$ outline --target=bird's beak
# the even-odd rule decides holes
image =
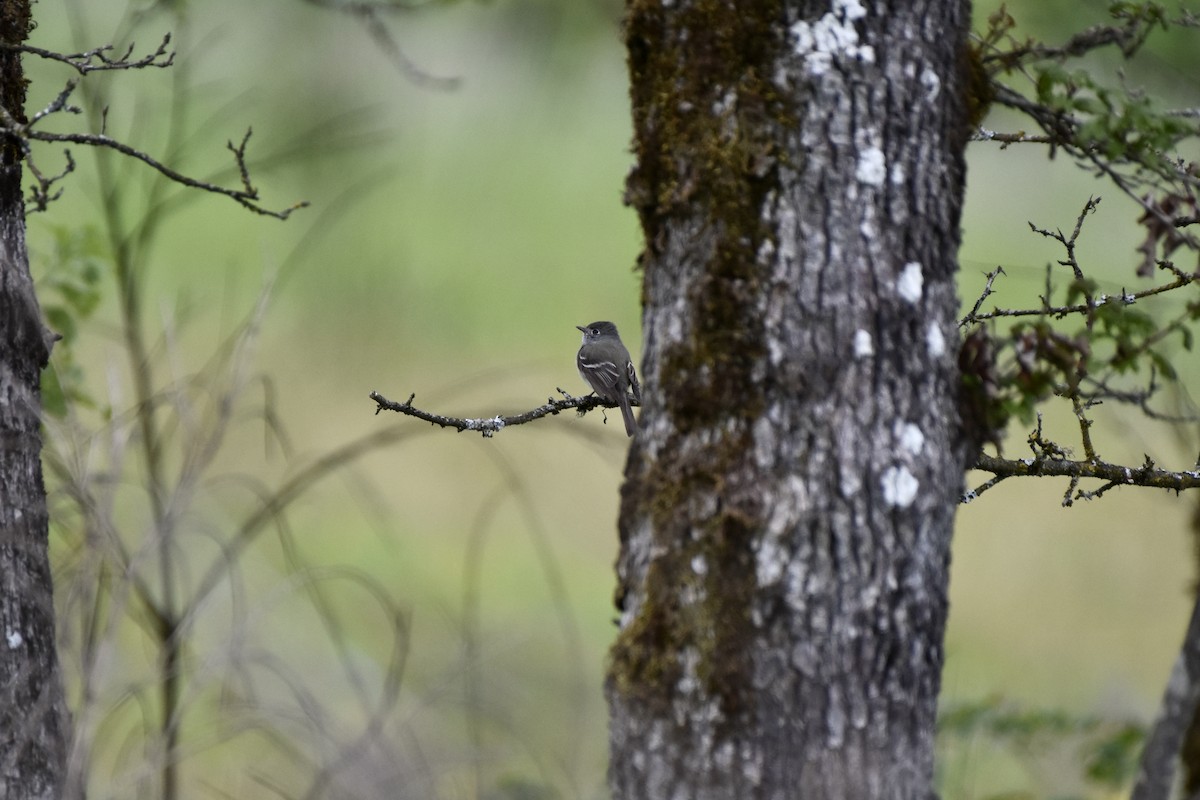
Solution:
[[[587,329],[583,326],[576,326],[577,329],[584,333],[587,333]]]

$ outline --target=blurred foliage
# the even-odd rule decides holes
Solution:
[[[980,700],[950,704],[941,711],[938,724],[939,772],[941,781],[949,780],[946,773],[954,768],[954,759],[979,748],[993,748],[1007,753],[1019,762],[1035,762],[1065,748],[1071,753],[1083,784],[1106,793],[1127,792],[1136,773],[1146,731],[1141,724],[1056,709],[1027,708],[996,695]],[[1038,796],[1023,790],[1007,791],[992,787],[979,796],[995,800],[1001,798]],[[943,785],[942,795],[961,798],[960,794]]]
[[[83,367],[75,353],[82,326],[86,325],[100,304],[103,281],[111,269],[111,258],[105,241],[95,225],[50,224],[46,226],[52,247],[45,255],[31,254],[41,267],[36,289],[47,324],[60,338],[53,348],[53,367],[42,372],[42,399],[44,410],[57,417],[63,417],[71,404],[94,406]]]
[[[1002,11],[1013,18],[1024,36],[1043,41],[1053,41],[1065,39],[1094,25],[1103,24],[1113,19],[1113,11],[1125,15],[1137,15],[1155,24],[1162,10],[1169,7],[1162,3],[1118,2],[1111,0],[977,0],[972,4],[976,30],[983,32],[988,28],[988,19]],[[1194,83],[1200,67],[1200,54],[1191,38],[1176,30],[1154,38],[1136,66],[1138,76],[1152,81],[1156,89],[1183,88],[1180,84]]]
[[[1161,104],[1150,96],[1107,86],[1096,80],[1088,69],[1068,69],[1058,63],[1034,68],[1037,101],[1050,110],[1073,114],[1080,122],[1075,140],[1081,149],[1099,153],[1111,162],[1119,159],[1143,162],[1150,168],[1162,170],[1171,164],[1170,155],[1187,138],[1195,135],[1195,124],[1184,118],[1162,113]]]

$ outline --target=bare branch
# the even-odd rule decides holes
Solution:
[[[376,415],[384,409],[414,417],[444,428],[452,428],[458,431],[478,431],[486,438],[490,438],[505,427],[529,423],[546,416],[556,415],[564,411],[575,409],[581,415],[595,408],[619,408],[616,403],[602,399],[595,395],[583,397],[573,397],[559,387],[558,391],[565,398],[557,401],[552,397],[548,398],[547,403],[521,414],[509,416],[498,415],[490,418],[463,418],[451,417],[425,411],[412,406],[415,393],[402,403],[391,401],[374,391],[368,396],[377,403]],[[637,398],[631,398],[631,405],[638,406],[641,401]]]
[[[960,328],[979,319],[979,311],[982,305],[989,296],[994,292],[993,285],[996,279],[1001,275],[1006,275],[1002,266],[998,266],[993,270],[986,274],[986,284],[979,297],[975,302],[971,310],[959,323]]]
[[[1055,142],[1050,136],[1028,134],[1023,131],[1012,133],[1003,133],[990,130],[980,126],[976,132],[971,135],[970,141],[989,141],[1000,142],[1003,149],[1010,144],[1034,143],[1041,144],[1051,144]]]
[[[245,151],[251,132],[249,128],[238,146],[228,141],[227,146],[233,154],[242,183],[242,189],[233,189],[190,177],[166,165],[148,154],[103,133],[58,133],[36,130],[31,127],[49,114],[58,111],[78,111],[65,103],[74,87],[72,82],[47,108],[37,114],[27,123],[21,124],[4,108],[0,105],[0,130],[17,138],[25,151],[27,163],[29,158],[29,143],[33,141],[75,144],[111,149],[142,162],[180,185],[228,197],[254,213],[279,219],[286,219],[295,211],[309,205],[306,200],[280,210],[272,210],[260,205],[257,188],[251,182],[246,162]]]
[[[31,186],[28,201],[27,211],[45,211],[50,203],[62,196],[62,188],[54,189],[54,185],[73,172],[76,165],[69,150],[63,150],[66,163],[62,171],[54,175],[46,175],[39,170],[34,161],[31,153],[26,153],[25,160],[26,165],[35,181],[35,185]]]
[[[985,492],[998,484],[1009,476],[1005,475],[996,475],[985,482],[975,489],[968,491],[961,496],[959,502],[965,504],[972,502]]]
[[[1108,26],[1094,26],[1071,37],[1066,43],[1058,47],[1031,43],[1008,50],[995,50],[982,56],[984,63],[1008,70],[1016,69],[1031,62],[1051,60],[1063,60],[1070,57],[1080,57],[1096,49],[1111,45],[1117,45],[1128,58],[1145,40],[1145,28],[1136,22],[1131,22],[1122,27]]]
[[[35,113],[24,126],[31,127],[44,118],[55,113],[62,113],[79,114],[83,112],[78,106],[68,105],[67,101],[78,84],[78,80],[70,80],[59,94],[43,109]]]
[[[1020,477],[1065,477],[1075,479],[1094,479],[1106,482],[1097,492],[1079,492],[1074,499],[1092,499],[1117,486],[1138,486],[1179,491],[1200,488],[1200,470],[1174,471],[1159,469],[1149,457],[1141,467],[1130,467],[1098,460],[1073,460],[1045,455],[1022,459],[1007,459],[983,454],[973,468],[992,474],[998,478]]]
[[[428,3],[403,0],[378,0],[363,2],[343,2],[331,0],[307,0],[310,4],[359,18],[370,36],[402,75],[417,84],[431,88],[447,91],[457,88],[460,81],[457,77],[439,77],[426,72],[408,57],[384,23],[381,15],[385,13],[411,12]]]
[[[268,209],[260,203],[258,191],[251,181],[245,153],[251,132],[249,128],[239,144],[227,143],[242,183],[241,189],[232,189],[186,175],[168,166],[150,155],[106,134],[107,108],[102,113],[101,131],[97,133],[58,133],[35,130],[36,124],[57,113],[81,114],[81,109],[68,101],[78,85],[78,78],[69,81],[53,100],[25,122],[18,121],[6,108],[0,106],[0,133],[6,133],[17,140],[37,184],[31,191],[30,200],[34,210],[44,210],[48,204],[60,196],[61,191],[52,192],[52,185],[74,170],[74,163],[69,153],[67,166],[61,174],[47,178],[33,163],[30,143],[36,141],[82,145],[111,149],[142,162],[174,182],[183,186],[228,197],[254,213],[279,219],[287,219],[294,211],[309,206],[307,200],[279,210]],[[0,48],[28,52],[70,65],[83,75],[93,71],[135,69],[150,67],[165,68],[174,64],[174,53],[167,52],[170,36],[166,35],[156,51],[136,61],[130,61],[133,44],[120,57],[112,58],[107,55],[112,49],[111,44],[80,53],[66,55],[24,45],[8,45],[0,44]]]
[[[1004,317],[1049,316],[1060,318],[1075,314],[1085,314],[1090,310],[1086,303],[1025,309],[997,309],[981,314],[977,313],[978,307],[990,292],[991,279],[985,292],[971,313],[960,321],[960,327],[975,323]],[[1175,269],[1170,262],[1161,262],[1159,266],[1176,274],[1176,279],[1170,283],[1131,293],[1127,292],[1111,295],[1102,294],[1095,297],[1092,306],[1092,310],[1105,303],[1120,303],[1124,305],[1132,305],[1138,300],[1178,289],[1196,282],[1200,276],[1193,274],[1187,274]],[[988,274],[992,278],[993,273]]]
[[[0,43],[0,49],[32,54],[48,60],[56,61],[68,65],[84,76],[90,72],[154,68],[168,68],[174,64],[175,51],[167,52],[171,37],[169,33],[164,36],[156,50],[137,60],[130,60],[136,44],[131,43],[124,53],[114,59],[108,56],[114,49],[113,45],[106,45],[78,53],[65,54],[25,44],[13,43]]]

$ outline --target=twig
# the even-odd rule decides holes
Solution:
[[[30,195],[34,210],[44,210],[47,204],[58,197],[60,192],[51,193],[52,185],[74,169],[74,165],[68,153],[68,167],[60,175],[47,178],[33,165],[31,142],[49,142],[81,145],[110,149],[142,162],[177,184],[230,198],[252,212],[281,220],[286,219],[295,211],[310,205],[305,200],[280,210],[267,209],[259,201],[258,189],[252,184],[246,159],[246,149],[252,130],[248,128],[240,143],[227,142],[227,147],[233,154],[236,168],[242,184],[240,189],[230,188],[188,176],[168,166],[152,156],[106,134],[103,121],[99,133],[57,133],[35,129],[36,124],[57,113],[80,114],[82,109],[67,102],[80,82],[71,79],[46,107],[35,113],[26,121],[19,120],[0,103],[0,132],[12,136],[22,149],[25,161],[37,182]],[[101,70],[134,69],[146,67],[168,67],[173,64],[174,54],[166,55],[168,35],[155,52],[137,61],[128,61],[132,46],[120,58],[112,59],[104,54],[113,48],[106,46],[81,53],[66,55],[22,45],[0,45],[0,49],[26,51],[54,60],[69,64],[82,74]]]
[[[1010,144],[1034,143],[1039,144],[1051,144],[1055,142],[1049,135],[1031,135],[1022,131],[1014,133],[1003,133],[990,130],[981,126],[970,137],[970,141],[989,141],[1000,142],[1003,146],[999,149],[1004,149]]]
[[[960,328],[979,319],[978,312],[982,305],[989,296],[994,293],[993,285],[997,277],[1001,275],[1007,275],[1002,266],[998,266],[993,270],[986,274],[986,284],[980,295],[974,304],[971,310],[959,323]]]
[[[76,165],[71,154],[70,150],[64,150],[66,164],[60,173],[52,175],[44,175],[36,165],[30,152],[25,155],[25,163],[36,184],[31,186],[27,208],[27,212],[45,211],[50,203],[60,198],[64,189],[60,188],[53,190],[54,185],[73,172]]]
[[[1086,314],[1090,310],[1087,303],[1069,305],[1044,307],[1035,309],[997,309],[981,314],[976,313],[979,303],[960,323],[960,327],[978,322],[1005,317],[1048,316],[1059,318],[1074,314]],[[1197,281],[1198,275],[1177,273],[1176,280],[1170,283],[1132,293],[1124,292],[1112,295],[1101,294],[1093,299],[1092,310],[1107,302],[1118,302],[1124,305],[1130,305],[1139,300],[1186,286]],[[1163,262],[1160,267],[1166,268],[1169,262]]]
[[[279,210],[268,209],[259,204],[258,190],[250,181],[248,169],[245,158],[245,149],[252,131],[248,129],[238,146],[229,141],[226,146],[234,155],[235,161],[242,183],[242,189],[233,189],[190,177],[173,169],[146,153],[104,134],[72,133],[56,133],[34,130],[16,123],[4,109],[0,106],[0,118],[3,122],[3,131],[14,135],[26,142],[34,141],[76,144],[111,149],[142,162],[174,182],[184,186],[228,197],[252,212],[277,219],[284,220],[297,210],[308,207],[308,201],[302,201]]]
[[[970,490],[961,495],[959,502],[965,504],[972,502],[985,492],[992,488],[1008,477],[1007,475],[996,475],[989,479],[974,490]]]
[[[458,87],[460,79],[456,77],[438,77],[427,72],[410,59],[385,25],[381,15],[386,13],[409,12],[416,10],[427,3],[396,0],[347,2],[328,0],[306,0],[312,5],[358,17],[368,34],[400,73],[417,85],[444,91],[452,90]]]
[[[171,37],[169,33],[164,36],[156,50],[135,61],[129,61],[136,44],[131,43],[124,53],[116,58],[110,58],[107,54],[113,51],[113,45],[106,45],[78,53],[64,54],[21,43],[0,43],[0,49],[27,53],[68,65],[82,75],[98,71],[108,71],[147,68],[168,68],[174,64],[175,52],[167,52]]]

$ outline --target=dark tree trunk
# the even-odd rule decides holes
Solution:
[[[618,605],[622,614],[606,686],[611,710],[610,782],[614,798],[923,798],[932,795],[932,753],[947,604],[949,550],[954,514],[971,451],[959,426],[955,278],[967,127],[964,74],[970,7],[963,0],[772,2],[630,0],[626,25],[637,162],[627,189],[644,227],[644,404],[640,430],[629,458],[622,498]]]
[[[0,798],[59,798],[63,777],[67,722],[57,658],[51,577],[47,553],[48,517],[41,465],[39,377],[49,355],[50,340],[42,322],[29,270],[22,197],[20,150],[12,140],[0,141]],[[19,53],[0,50],[0,101],[12,117],[23,122],[25,83]],[[29,1],[0,0],[0,40],[9,45],[24,42],[30,26]]]

